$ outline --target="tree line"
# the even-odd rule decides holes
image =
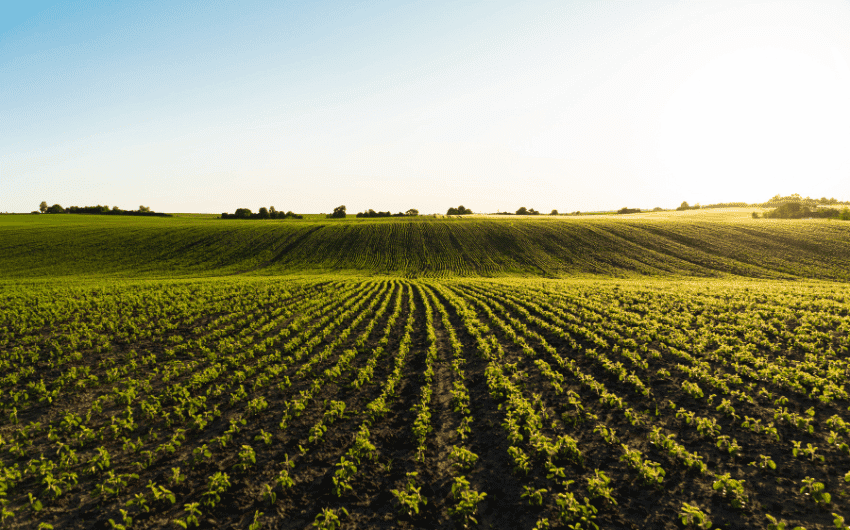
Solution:
[[[107,205],[87,206],[72,206],[65,208],[58,204],[48,206],[47,201],[42,201],[39,206],[39,210],[31,213],[54,214],[83,214],[106,215],[154,216],[165,217],[171,217],[170,214],[152,211],[149,207],[143,206],[139,206],[139,210],[126,210],[120,209],[117,205],[111,208]]]
[[[401,217],[414,217],[419,215],[418,209],[412,208],[404,212],[399,212],[394,214],[389,211],[376,211],[372,209],[357,213],[354,217],[361,218]],[[472,210],[462,206],[456,207],[450,207],[447,211],[447,215],[462,215],[473,214]],[[335,208],[331,214],[327,214],[325,218],[345,218],[347,215],[346,210],[346,206],[342,205]]]
[[[701,209],[701,207],[698,203],[692,206],[691,206],[687,203],[689,202],[683,201],[680,206],[676,208],[676,211],[681,211],[692,210]]]
[[[473,213],[471,209],[466,208],[462,205],[456,208],[451,206],[447,211],[447,215],[465,215]]]
[[[382,212],[377,212],[372,209],[365,210],[367,211],[357,213],[355,217],[360,218],[394,217],[414,217],[419,215],[418,209],[412,209],[412,208],[404,212],[400,212],[393,214],[388,211]]]
[[[782,196],[777,194],[777,195],[773,197],[764,203],[759,204],[755,204],[752,206],[771,207],[778,207],[782,204],[787,203],[798,203],[809,208],[813,208],[819,205],[826,205],[830,206],[843,205],[850,205],[850,202],[844,201],[840,201],[834,198],[829,198],[823,197],[819,199],[814,199],[808,196],[804,198],[798,194],[794,194],[787,196]]]
[[[267,208],[262,206],[257,213],[253,213],[249,208],[238,208],[233,214],[223,213],[221,215],[221,219],[303,219],[303,215],[296,214],[291,211],[284,212],[276,210],[274,206]]]
[[[690,207],[687,202],[683,202],[676,210],[680,211],[684,210],[718,208],[743,207],[753,207],[776,208],[785,203],[798,203],[813,210],[819,206],[833,206],[850,205],[849,201],[841,201],[834,198],[821,197],[820,199],[816,199],[809,197],[803,197],[798,194],[793,194],[786,196],[782,196],[778,194],[767,201],[760,203],[732,202],[716,203],[700,206],[698,203]]]
[[[843,220],[850,220],[850,208],[846,207],[839,211],[837,208],[812,208],[808,205],[797,202],[784,202],[774,209],[764,213],[762,217],[770,219],[792,219],[815,218],[821,218]],[[759,216],[757,212],[753,212],[753,218],[758,218]]]

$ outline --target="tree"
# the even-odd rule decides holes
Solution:
[[[269,209],[269,217],[272,219],[277,219],[278,217],[278,213],[275,208],[274,206],[270,206]]]
[[[149,207],[144,206],[140,205],[138,211],[140,212],[147,213],[151,211]]]
[[[46,201],[42,201],[39,206],[39,209],[41,213],[46,213],[48,209],[48,205]]]
[[[49,208],[46,213],[65,213],[65,209],[58,204],[55,204]]]
[[[550,215],[559,215],[559,213],[557,209],[553,209],[550,213]]]
[[[419,215],[419,211],[416,209],[411,208],[405,212],[405,215],[410,216],[417,216]]]
[[[234,217],[238,219],[250,219],[252,214],[251,210],[247,208],[239,208],[234,212]]]
[[[270,217],[268,209],[265,207],[261,207],[259,210],[258,215],[260,219],[269,219]]]
[[[335,208],[332,214],[330,214],[326,217],[333,218],[345,218],[346,216],[346,206],[342,205]]]
[[[458,215],[473,214],[472,210],[468,209],[462,205],[456,208],[449,208],[446,215]]]
[[[521,207],[516,211],[516,215],[528,215],[529,213],[526,207]]]

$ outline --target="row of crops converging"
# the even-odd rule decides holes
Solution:
[[[5,288],[7,307],[0,319],[0,522],[9,528],[311,528],[418,527],[573,528],[848,528],[850,484],[850,400],[845,385],[850,365],[850,289],[816,284],[565,282],[509,280],[416,281],[322,277],[311,279],[104,283],[100,286]]]

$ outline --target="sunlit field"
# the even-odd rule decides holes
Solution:
[[[563,213],[556,215],[549,215],[545,212],[532,218],[537,219],[601,218],[614,219],[624,219],[674,220],[678,219],[744,222],[752,219],[752,213],[756,212],[760,215],[769,210],[761,207],[750,207],[744,208],[737,207],[733,208],[720,208],[685,210],[681,211],[674,210],[654,211],[645,211],[638,213],[624,215],[612,213],[586,212],[577,214]],[[510,218],[515,219],[519,216],[513,215],[487,214],[476,214],[470,217],[499,218]]]
[[[0,218],[3,310],[0,314],[0,433],[3,473],[2,521],[12,527],[96,528],[225,527],[284,528],[388,527],[409,528],[675,528],[690,527],[765,528],[772,521],[825,529],[845,511],[850,465],[847,377],[850,348],[850,291],[845,283],[812,279],[847,279],[847,223],[799,222],[654,214],[606,219],[480,219],[233,221],[198,218],[107,218],[92,216],[7,216]]]
[[[0,20],[0,530],[369,530],[373,529],[638,530],[850,530],[850,2],[839,0],[601,2],[597,1],[375,2],[186,1],[103,2],[7,1]]]
[[[213,276],[238,274],[273,275],[294,273],[369,274],[408,277],[488,277],[521,276],[544,277],[606,276],[625,277],[721,277],[732,276],[756,278],[850,280],[850,223],[830,220],[716,219],[694,215],[663,217],[667,212],[602,218],[586,217],[515,216],[509,219],[469,216],[444,218],[322,219],[246,221],[209,218],[156,218],[85,215],[0,215],[0,276],[6,279],[96,277],[150,278]]]

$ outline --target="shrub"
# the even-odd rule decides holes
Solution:
[[[325,217],[330,218],[345,218],[346,216],[346,206],[342,205],[335,208],[332,214],[329,214]]]

